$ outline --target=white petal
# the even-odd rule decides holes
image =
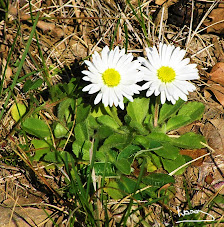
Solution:
[[[102,97],[102,93],[100,93],[102,92],[98,93],[94,101],[94,103],[95,105],[99,103],[101,101]]]
[[[120,101],[118,105],[119,105],[122,110],[124,109],[124,105],[123,101],[124,100]]]
[[[90,90],[94,85],[92,84],[90,84],[86,86],[81,90],[85,92]]]
[[[109,89],[106,89],[103,91],[102,102],[104,105],[105,106],[107,107],[109,103]]]
[[[101,57],[104,65],[107,66],[108,65],[108,61],[109,47],[107,46],[105,46],[102,51],[101,53]]]
[[[85,75],[82,79],[86,81],[90,81],[90,77],[86,76]]]
[[[153,81],[151,81],[146,83],[142,86],[142,90],[148,89],[150,86],[152,82]]]
[[[161,98],[161,104],[164,104],[166,100],[165,91],[162,91],[160,96]]]
[[[101,88],[99,85],[95,84],[90,88],[89,93],[89,94],[93,94],[99,91]]]
[[[147,97],[151,96],[154,92],[154,90],[148,90],[146,94]]]

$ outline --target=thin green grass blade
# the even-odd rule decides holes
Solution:
[[[109,216],[107,211],[108,209],[107,208],[107,200],[105,200],[105,202],[106,204],[103,204],[104,210],[105,214],[104,212],[105,218],[105,227],[109,227],[110,226],[109,223],[110,223]]]
[[[97,147],[98,147],[99,139],[97,138],[95,138],[94,144],[93,147],[92,161],[91,159],[89,174],[87,182],[86,198],[88,198],[89,193],[90,189],[90,187],[92,183],[91,178],[92,180],[92,172],[95,160]]]
[[[126,23],[124,23],[125,37],[125,53],[127,53],[128,45],[128,39],[129,41],[128,36],[128,31]]]
[[[11,97],[12,93],[13,90],[15,86],[18,82],[18,78],[22,70],[23,66],[24,63],[29,50],[30,44],[31,46],[33,36],[35,32],[38,21],[39,16],[40,12],[38,12],[30,34],[28,41],[20,62],[17,70],[12,83],[10,87],[10,91],[9,92],[6,100],[3,106],[3,108],[0,114],[0,120],[1,120],[7,105]]]
[[[105,162],[103,174],[101,181],[101,187],[102,185],[101,190],[101,203],[103,203],[103,187],[105,183],[106,169],[108,161],[108,157],[107,157]]]
[[[93,226],[95,226],[95,222],[93,214],[93,209],[92,204],[89,203],[88,198],[87,196],[86,198],[86,192],[83,186],[83,184],[78,173],[74,164],[74,162],[72,162],[72,166],[74,173],[77,184],[78,194],[77,193],[78,198],[80,201],[87,214],[87,216],[91,224],[93,224]]]
[[[115,38],[117,34],[118,27],[120,23],[120,18],[119,18],[116,25],[113,35],[110,46],[110,50],[111,50],[114,43]]]
[[[4,80],[5,80],[6,73],[7,67],[11,58],[13,51],[15,47],[16,42],[19,34],[20,29],[20,25],[19,25],[17,30],[16,35],[13,42],[12,46],[10,50],[7,58],[5,67],[4,68],[3,75],[0,85],[0,96],[2,93]]]
[[[140,1],[138,1],[139,8],[141,17],[139,17],[136,11],[130,1],[131,0],[127,0],[127,2],[136,18],[139,23],[141,27],[146,40],[148,45],[150,46],[149,40],[148,39],[148,35],[146,29],[144,20],[143,15],[143,11],[142,13]]]
[[[133,194],[132,198],[131,198],[128,206],[122,217],[121,222],[120,220],[119,226],[126,226],[127,220],[131,213],[131,209],[133,204],[133,197],[138,189],[139,189],[139,186],[141,182],[141,180],[144,174],[144,172],[146,160],[144,159],[142,163],[139,176],[137,180],[135,188],[135,192]]]
[[[40,57],[42,61],[43,67],[43,76],[51,92],[51,87],[52,87],[50,82],[48,78],[49,78],[49,72],[45,62],[45,59],[44,59],[42,51],[40,45],[38,36],[36,30],[35,32],[35,36],[36,40],[39,53]],[[32,12],[32,8],[31,1],[29,1],[30,14],[31,16],[32,23],[34,23],[34,20]],[[36,62],[34,61],[33,61],[34,63]]]
[[[79,202],[79,204],[83,206],[81,207],[86,211],[88,219],[92,226],[95,226],[95,221],[94,221],[92,205],[90,204],[89,204],[88,200],[85,195],[86,195],[84,188],[79,175],[76,169],[77,168],[75,165],[74,161],[72,161],[72,168],[74,171],[75,177],[75,181],[73,178],[70,172],[68,160],[67,153],[65,156],[65,160],[62,159],[64,163],[66,171],[70,179],[72,189],[75,191],[76,197],[75,197]],[[72,156],[71,157],[72,159]]]
[[[18,83],[23,82],[24,82],[25,79],[33,75],[43,71],[44,70],[36,70],[38,71],[33,71],[29,73],[28,73],[22,77],[18,79],[17,83],[18,81]],[[2,95],[7,94],[8,91],[9,93],[10,87],[6,88],[2,93]]]
[[[6,6],[5,2],[2,0],[0,0],[0,5],[5,11],[7,7]]]
[[[141,17],[141,25],[145,36],[147,39],[147,34],[146,27],[144,21],[142,9],[141,5],[140,0],[138,0],[138,4]]]
[[[141,25],[142,23],[142,22],[138,15],[137,14],[137,13],[134,8],[130,1],[131,0],[126,0],[132,11],[135,16]]]

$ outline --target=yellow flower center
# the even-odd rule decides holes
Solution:
[[[157,71],[157,75],[160,80],[165,83],[169,83],[173,81],[175,79],[176,75],[176,74],[173,68],[172,68],[168,66],[164,66],[160,67]]]
[[[107,69],[102,75],[102,78],[104,82],[104,84],[108,86],[109,87],[114,87],[118,85],[120,83],[121,77],[119,72],[112,68]]]

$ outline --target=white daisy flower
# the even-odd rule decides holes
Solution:
[[[154,93],[157,97],[160,93],[161,99],[161,103],[164,104],[166,100],[171,101],[173,105],[180,98],[187,101],[187,95],[196,89],[194,85],[186,80],[190,80],[199,79],[198,71],[195,64],[189,64],[190,60],[189,58],[183,59],[185,55],[186,51],[172,45],[168,45],[160,43],[159,46],[159,52],[155,46],[152,48],[146,48],[147,56],[148,60],[139,56],[138,60],[144,65],[140,67],[140,71],[144,73],[143,79],[147,82],[143,85],[142,89],[148,89],[145,96],[149,96]]]
[[[90,94],[98,92],[93,104],[98,104],[102,99],[102,103],[106,106],[119,105],[121,109],[124,109],[123,97],[125,97],[131,101],[133,101],[132,95],[139,94],[141,87],[135,83],[142,81],[142,73],[140,73],[138,69],[141,65],[138,60],[133,60],[133,54],[125,54],[125,49],[119,50],[119,47],[117,47],[113,50],[109,50],[108,46],[105,46],[101,53],[101,57],[96,51],[92,56],[92,62],[86,60],[84,61],[88,67],[88,69],[81,72],[87,76],[83,76],[83,80],[92,82],[81,90]]]

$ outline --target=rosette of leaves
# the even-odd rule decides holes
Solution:
[[[141,180],[138,184],[138,189],[143,188],[150,184],[152,186],[144,192],[154,198],[156,190],[166,184],[174,182],[174,178],[165,174],[160,175],[150,173],[160,168],[164,169],[169,173],[186,163],[190,159],[183,156],[179,152],[181,148],[194,149],[204,147],[201,143],[206,141],[201,135],[190,132],[182,135],[177,138],[167,136],[167,132],[171,131],[200,119],[204,111],[204,105],[198,102],[190,102],[186,103],[181,100],[177,101],[175,105],[166,103],[160,108],[158,119],[158,126],[154,127],[153,123],[154,119],[154,109],[150,107],[150,98],[136,98],[133,102],[129,102],[125,112],[118,113],[116,107],[106,108],[100,105],[93,108],[84,102],[82,98],[76,99],[68,98],[59,104],[58,109],[58,117],[60,121],[55,125],[51,125],[56,141],[58,140],[58,147],[63,147],[66,142],[68,144],[61,154],[57,149],[52,149],[52,144],[50,130],[44,121],[39,119],[38,128],[34,128],[33,124],[28,124],[31,119],[27,119],[23,125],[25,130],[39,138],[32,141],[35,148],[43,151],[36,151],[33,159],[38,160],[41,158],[46,161],[51,161],[58,162],[65,159],[66,154],[71,162],[75,162],[82,163],[82,171],[92,171],[93,167],[96,176],[101,176],[105,179],[106,187],[105,191],[114,198],[120,198],[128,193],[132,193],[136,192],[136,170],[133,163],[137,162],[139,167],[142,171]],[[93,150],[94,142],[97,138],[98,141],[97,148]],[[39,132],[41,123],[46,135]],[[176,174],[182,174],[185,169],[180,169]],[[59,123],[63,128],[57,133]],[[66,141],[71,130],[71,137]],[[131,180],[129,176],[135,176]],[[58,155],[63,157],[56,158]]]

